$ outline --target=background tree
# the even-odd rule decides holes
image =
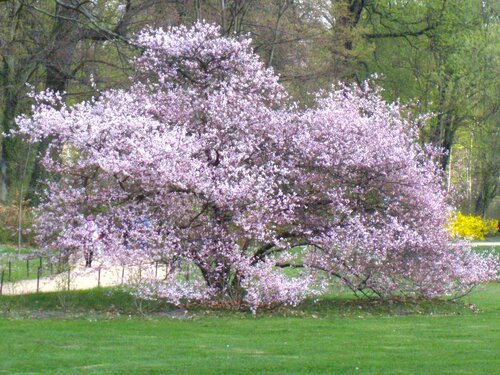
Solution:
[[[0,54],[3,64],[0,72],[3,108],[2,115],[2,131],[7,132],[14,127],[13,119],[19,113],[27,110],[26,92],[30,90],[26,86],[26,82],[39,89],[45,88],[68,93],[68,98],[77,98],[87,97],[93,93],[90,77],[98,78],[98,85],[119,85],[126,77],[126,69],[129,57],[120,60],[120,56],[128,56],[128,36],[144,26],[140,18],[147,19],[147,11],[155,2],[124,3],[69,1],[12,1],[0,2],[0,18],[2,26],[0,33]],[[0,199],[6,201],[30,188],[29,197],[35,200],[36,185],[47,177],[43,173],[37,157],[47,148],[47,140],[42,140],[38,145],[26,146],[17,138],[6,138],[2,137],[2,154],[0,184]],[[102,70],[105,70],[106,80],[100,80]],[[137,29],[128,30],[132,22]]]

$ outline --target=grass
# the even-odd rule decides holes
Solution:
[[[482,246],[475,246],[473,247],[474,251],[478,252],[479,253],[492,253],[498,255],[496,256],[500,256],[500,246],[497,246],[486,245]]]
[[[459,304],[442,302],[384,303],[354,300],[344,294],[324,299],[317,303],[309,301],[296,309],[262,313],[255,317],[248,313],[192,309],[189,313],[153,303],[142,307],[148,314],[139,316],[137,302],[123,291],[111,289],[97,289],[89,291],[56,293],[0,298],[0,374],[30,373],[55,374],[103,373],[110,374],[136,373],[147,374],[183,373],[202,374],[300,374],[497,374],[500,367],[499,352],[500,284],[493,283],[483,287]]]
[[[484,241],[478,241],[481,242],[500,242],[500,235],[496,235],[498,236],[492,236],[486,237]]]
[[[19,249],[16,247],[3,245],[5,246],[0,246],[0,272],[4,269],[4,281],[7,282],[11,281],[14,282],[29,279],[36,279],[37,277],[38,268],[40,265],[40,257],[35,255],[36,254],[32,248],[23,248]],[[55,264],[50,269],[47,257],[42,257],[42,263],[41,276],[43,277],[49,275],[51,271],[55,272],[57,267]],[[24,257],[28,257],[32,255],[33,259],[26,260]],[[22,259],[17,258],[20,255]]]
[[[23,255],[27,255],[33,253],[33,249],[24,247],[20,248],[10,245],[0,245],[0,255],[8,255],[10,254],[15,255],[19,254]]]
[[[263,312],[255,316],[247,312],[230,312],[223,310],[208,310],[193,306],[188,312],[161,303],[138,301],[122,289],[97,288],[92,290],[34,294],[22,296],[0,296],[0,374],[32,373],[49,374],[70,374],[91,373],[114,374],[132,373],[245,374],[263,373],[272,374],[500,374],[500,284],[492,283],[482,287],[459,303],[439,301],[398,301],[384,302],[353,299],[350,294],[340,293],[325,297],[318,301],[307,301],[297,308]],[[18,279],[26,279],[26,262],[20,261]],[[17,252],[17,249],[0,249],[0,253]],[[34,270],[31,277],[36,277],[37,262],[33,260]],[[479,250],[492,249],[488,246]]]

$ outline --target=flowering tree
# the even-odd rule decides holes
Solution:
[[[290,102],[276,75],[262,64],[250,48],[250,41],[221,37],[216,26],[200,23],[189,29],[182,26],[167,30],[148,30],[139,35],[137,42],[146,50],[136,61],[136,72],[129,89],[104,92],[98,98],[67,108],[58,93],[46,92],[39,94],[31,116],[18,118],[19,129],[33,141],[50,136],[51,144],[43,162],[46,168],[62,177],[48,186],[47,199],[38,209],[39,240],[44,247],[77,254],[89,254],[89,247],[100,245],[92,254],[112,262],[134,264],[148,260],[168,263],[177,258],[196,267],[197,273],[191,282],[184,282],[173,271],[161,285],[143,284],[140,291],[173,300],[219,298],[245,301],[254,308],[275,303],[295,304],[310,293],[318,292],[319,274],[334,276],[356,292],[386,296],[398,293],[431,296],[462,291],[495,275],[496,261],[473,254],[464,243],[451,243],[444,225],[449,211],[441,185],[438,169],[417,144],[411,124],[402,117],[400,107],[383,102],[377,90],[366,87],[345,88],[319,96],[316,107],[303,112]],[[281,272],[286,266],[298,269],[292,278]],[[91,215],[92,230],[87,222]]]

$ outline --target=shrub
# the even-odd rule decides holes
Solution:
[[[496,235],[497,231],[498,225],[498,220],[490,219],[483,219],[479,216],[469,215],[465,215],[459,212],[454,218],[449,227],[451,235],[456,238],[468,238],[472,240],[484,240],[486,236]]]

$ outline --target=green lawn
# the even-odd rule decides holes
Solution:
[[[486,237],[484,241],[477,241],[480,242],[500,242],[500,235],[495,235],[497,236],[492,236]]]
[[[319,303],[309,302],[295,310],[261,314],[255,317],[248,313],[208,312],[195,308],[188,314],[153,303],[143,307],[150,312],[145,316],[137,315],[137,305],[133,299],[121,291],[103,289],[81,292],[51,293],[19,297],[0,297],[0,373],[80,374],[84,373],[145,374],[149,373],[236,374],[292,374],[296,373],[329,374],[498,374],[500,366],[499,318],[500,314],[500,284],[489,284],[465,299],[464,303],[476,303],[479,311],[462,304],[441,303],[387,304],[352,300],[343,295],[324,300]]]
[[[476,252],[483,253],[489,253],[493,252],[495,254],[500,255],[500,246],[476,246],[473,248]]]
[[[4,245],[0,247],[0,271],[4,271],[4,282],[14,281],[12,282],[28,279],[36,279],[38,268],[40,265],[40,257],[37,257],[33,249],[27,248],[21,248],[19,251],[17,247]],[[42,263],[41,276],[44,277],[57,270],[57,265],[50,266],[47,257],[42,257]],[[28,260],[24,259],[24,257],[33,258]],[[19,259],[20,255],[23,259]]]

